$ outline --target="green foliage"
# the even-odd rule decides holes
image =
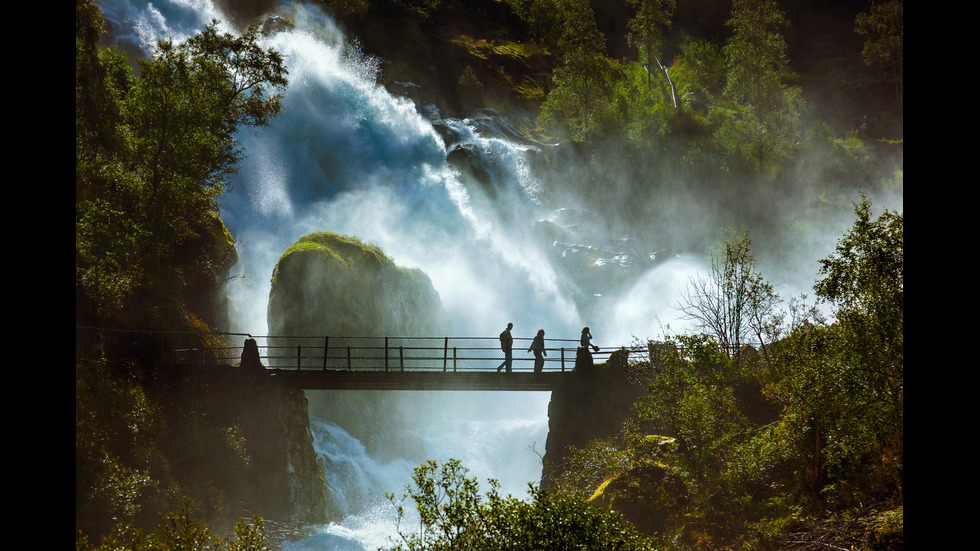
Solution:
[[[194,517],[190,502],[186,502],[182,510],[164,515],[155,533],[146,535],[129,525],[122,525],[101,540],[99,545],[91,544],[85,536],[76,541],[76,551],[107,551],[119,549],[126,549],[132,551],[268,551],[272,549],[265,531],[263,519],[254,516],[250,521],[240,520],[234,527],[234,535],[223,537],[216,535],[198,519]]]
[[[903,215],[889,211],[872,221],[870,203],[865,199],[855,206],[856,223],[838,243],[835,253],[821,262],[823,278],[814,285],[818,295],[834,304],[836,321],[833,326],[801,328],[782,344],[772,370],[770,392],[785,406],[786,415],[812,437],[805,456],[810,465],[809,480],[813,491],[826,489],[835,502],[848,504],[866,494],[879,498],[900,496],[902,489],[904,410],[904,350]]]
[[[226,523],[240,514],[240,509],[260,506],[268,512],[281,509],[281,496],[265,483],[278,451],[269,441],[261,408],[279,407],[272,394],[248,385],[220,385],[174,366],[158,371],[144,360],[122,360],[123,354],[115,353],[108,360],[80,361],[76,368],[76,471],[76,531],[89,537],[100,537],[127,525],[143,531],[156,525],[160,512],[178,510],[185,498],[193,502],[203,518],[212,523]],[[124,338],[136,348],[143,348],[136,335]]]
[[[755,170],[768,174],[775,174],[795,153],[799,145],[800,133],[799,122],[803,107],[802,93],[799,88],[786,86],[784,82],[790,76],[785,42],[780,29],[786,25],[785,17],[774,0],[737,0],[733,6],[732,16],[727,23],[732,29],[732,35],[724,49],[727,82],[725,90],[728,97],[744,106],[719,129],[715,136],[729,152],[730,158],[747,161]]]
[[[715,452],[725,447],[747,426],[747,419],[737,406],[734,386],[745,376],[744,370],[735,359],[728,357],[713,339],[703,336],[680,336],[677,345],[669,342],[667,351],[658,355],[646,395],[639,400],[635,406],[640,420],[650,422],[654,431],[658,434],[675,437],[677,441],[677,455],[684,458],[682,468],[700,480],[717,466],[716,462],[724,460]]]
[[[558,5],[561,16],[561,34],[558,45],[562,63],[553,73],[553,87],[542,107],[542,116],[546,124],[556,125],[575,140],[590,142],[601,136],[609,104],[614,76],[613,69],[606,55],[604,38],[596,25],[592,8],[586,0],[562,0]]]
[[[651,346],[649,362],[633,366],[634,374],[647,382],[647,393],[633,405],[638,418],[626,424],[619,438],[594,442],[580,450],[575,450],[557,478],[557,489],[569,495],[592,495],[591,502],[620,511],[665,545],[696,533],[702,538],[714,539],[739,528],[748,516],[747,505],[756,473],[740,473],[735,470],[741,455],[751,455],[745,448],[755,425],[745,414],[745,386],[753,377],[738,361],[727,356],[713,339],[703,336],[679,336],[676,341]]]
[[[786,44],[780,30],[786,25],[785,17],[774,0],[735,0],[731,17],[727,23],[732,29],[732,35],[724,49],[727,72],[726,93],[738,102],[751,105],[764,106],[778,100],[782,87],[782,80],[788,75],[788,60],[786,56]]]
[[[434,461],[426,462],[414,470],[413,483],[399,502],[393,494],[388,497],[397,506],[399,523],[405,519],[404,500],[413,500],[420,519],[420,532],[405,533],[400,527],[399,532],[402,541],[392,550],[461,550],[470,549],[512,551],[531,549],[569,550],[573,549],[608,550],[637,550],[654,549],[653,545],[617,513],[605,511],[588,504],[580,499],[552,493],[531,486],[531,501],[499,496],[497,481],[489,480],[490,489],[481,496],[477,479],[466,477],[467,471],[458,460],[452,459],[441,465]]]
[[[97,46],[103,27],[101,15],[91,1],[76,2],[76,316],[82,323],[116,324],[133,317],[166,319],[171,325],[181,319],[186,305],[208,316],[214,290],[234,259],[234,250],[217,215],[216,201],[242,154],[234,137],[239,127],[262,125],[280,112],[279,96],[269,93],[286,85],[286,70],[278,53],[259,48],[257,25],[238,37],[217,32],[215,22],[183,44],[161,41],[152,58],[139,61],[139,74],[131,73],[124,57],[113,49],[102,50]]]
[[[893,211],[887,211],[875,220],[871,220],[871,203],[863,196],[861,202],[855,205],[856,221],[848,233],[838,242],[835,252],[829,257],[821,261],[820,273],[825,276],[814,287],[818,295],[834,303],[842,322],[861,324],[859,318],[869,318],[884,325],[879,335],[898,338],[902,333],[904,298],[904,280],[903,215]],[[900,341],[894,345],[901,347]]]
[[[107,519],[117,519],[121,522],[138,523],[145,519],[144,505],[156,501],[146,496],[155,496],[159,489],[159,481],[151,474],[158,464],[158,451],[156,444],[165,429],[159,416],[157,405],[147,397],[142,387],[123,378],[113,377],[103,368],[79,368],[76,375],[76,526],[99,532],[108,530]]]
[[[648,343],[648,359],[631,365],[633,376],[647,384],[647,393],[634,404],[636,418],[627,423],[619,437],[599,440],[575,451],[555,476],[558,491],[571,495],[592,495],[592,501],[622,512],[661,542],[679,548],[780,548],[790,531],[817,530],[842,546],[902,540],[901,513],[885,515],[872,522],[850,522],[849,517],[869,518],[868,504],[901,511],[904,469],[903,434],[903,216],[890,211],[872,219],[870,203],[865,199],[855,206],[856,222],[821,265],[822,278],[814,285],[819,297],[833,304],[835,323],[828,325],[808,307],[791,303],[790,327],[778,329],[788,335],[770,344],[769,353],[749,362],[747,355],[729,356],[715,338],[704,335],[678,336],[666,343]]]
[[[635,9],[635,15],[629,22],[630,32],[628,36],[629,42],[638,48],[641,59],[646,67],[648,76],[647,85],[651,87],[652,75],[657,73],[659,82],[661,76],[660,72],[664,35],[670,26],[674,11],[676,7],[676,0],[628,0],[627,4]]]
[[[681,55],[676,61],[673,69],[683,107],[688,110],[706,112],[711,105],[715,103],[716,98],[720,98],[724,89],[725,77],[725,62],[721,48],[711,42],[703,41],[687,41],[681,47]]]
[[[904,23],[903,2],[899,0],[885,0],[883,1],[873,1],[868,12],[858,14],[855,19],[855,32],[865,38],[862,53],[865,64],[881,72],[886,78],[895,82],[897,100],[901,104],[903,97],[904,41]]]

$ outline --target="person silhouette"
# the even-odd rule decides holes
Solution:
[[[592,355],[592,351],[599,352],[599,347],[591,343],[592,337],[590,332],[590,328],[587,326],[582,329],[580,341],[580,345],[577,352],[576,367],[589,368],[594,367],[594,361]]]
[[[544,358],[547,354],[544,345],[544,338],[545,332],[542,328],[536,334],[528,351],[534,353],[535,358],[534,369],[534,373],[539,373],[543,372]]]
[[[511,330],[513,327],[513,323],[508,323],[506,329],[499,334],[500,346],[504,353],[505,359],[497,368],[497,372],[500,372],[505,366],[507,374],[512,372],[512,361],[513,363],[512,353],[513,339],[511,334]]]

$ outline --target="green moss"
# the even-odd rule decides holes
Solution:
[[[367,244],[356,238],[329,232],[314,232],[300,238],[287,249],[278,262],[273,275],[269,306],[270,329],[279,334],[319,334],[369,336],[379,334],[419,334],[431,330],[447,331],[446,315],[428,277],[421,270],[400,268],[377,246]]]
[[[273,277],[274,283],[279,272],[279,267],[288,256],[304,253],[317,253],[325,255],[326,259],[336,268],[350,269],[353,265],[368,266],[374,268],[379,268],[386,266],[392,269],[402,271],[376,246],[367,244],[355,238],[330,232],[321,231],[308,234],[301,237],[288,248],[279,259]]]

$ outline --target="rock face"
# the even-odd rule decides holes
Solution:
[[[326,521],[327,497],[323,475],[313,445],[313,438],[310,430],[308,410],[308,400],[303,390],[283,387],[281,391],[281,405],[280,414],[286,448],[286,471],[288,476],[290,501],[292,505],[294,518],[307,523],[322,523]]]
[[[581,448],[594,439],[618,436],[624,421],[631,416],[631,405],[644,393],[644,386],[628,380],[624,360],[596,365],[589,369],[582,369],[578,366],[567,382],[553,392],[549,406],[549,431],[546,447],[541,485],[546,488],[551,487],[554,481],[552,477],[553,466],[565,463],[570,446]]]
[[[444,337],[452,334],[449,319],[429,278],[421,270],[398,267],[379,249],[351,238],[324,231],[303,236],[283,254],[274,271],[268,311],[269,328],[272,335],[288,336],[359,337]],[[397,433],[400,427],[413,425],[414,420],[400,412],[413,410],[420,395],[404,395],[372,391],[310,392],[308,414],[337,423],[372,450],[380,450],[381,441],[391,441],[390,434]],[[391,445],[400,449],[402,442]]]
[[[451,334],[449,319],[429,278],[419,270],[398,267],[379,249],[352,238],[326,232],[317,232],[302,237],[283,254],[274,270],[268,310],[269,331],[274,335],[375,336],[445,336]]]

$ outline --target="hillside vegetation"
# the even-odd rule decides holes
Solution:
[[[529,143],[563,145],[543,148],[534,167],[544,185],[541,197],[557,207],[583,207],[603,215],[614,234],[629,234],[647,249],[704,250],[716,244],[722,228],[751,229],[757,249],[769,252],[786,236],[786,226],[816,227],[829,212],[846,211],[862,189],[872,197],[877,193],[900,193],[903,185],[902,3],[894,0],[870,5],[863,1],[742,0],[734,2],[654,0],[591,2],[584,0],[356,1],[320,0],[365,54],[380,58],[381,84],[424,105],[437,105],[443,116],[469,117],[488,107],[515,124]],[[710,212],[712,219],[699,226],[687,223]]]

